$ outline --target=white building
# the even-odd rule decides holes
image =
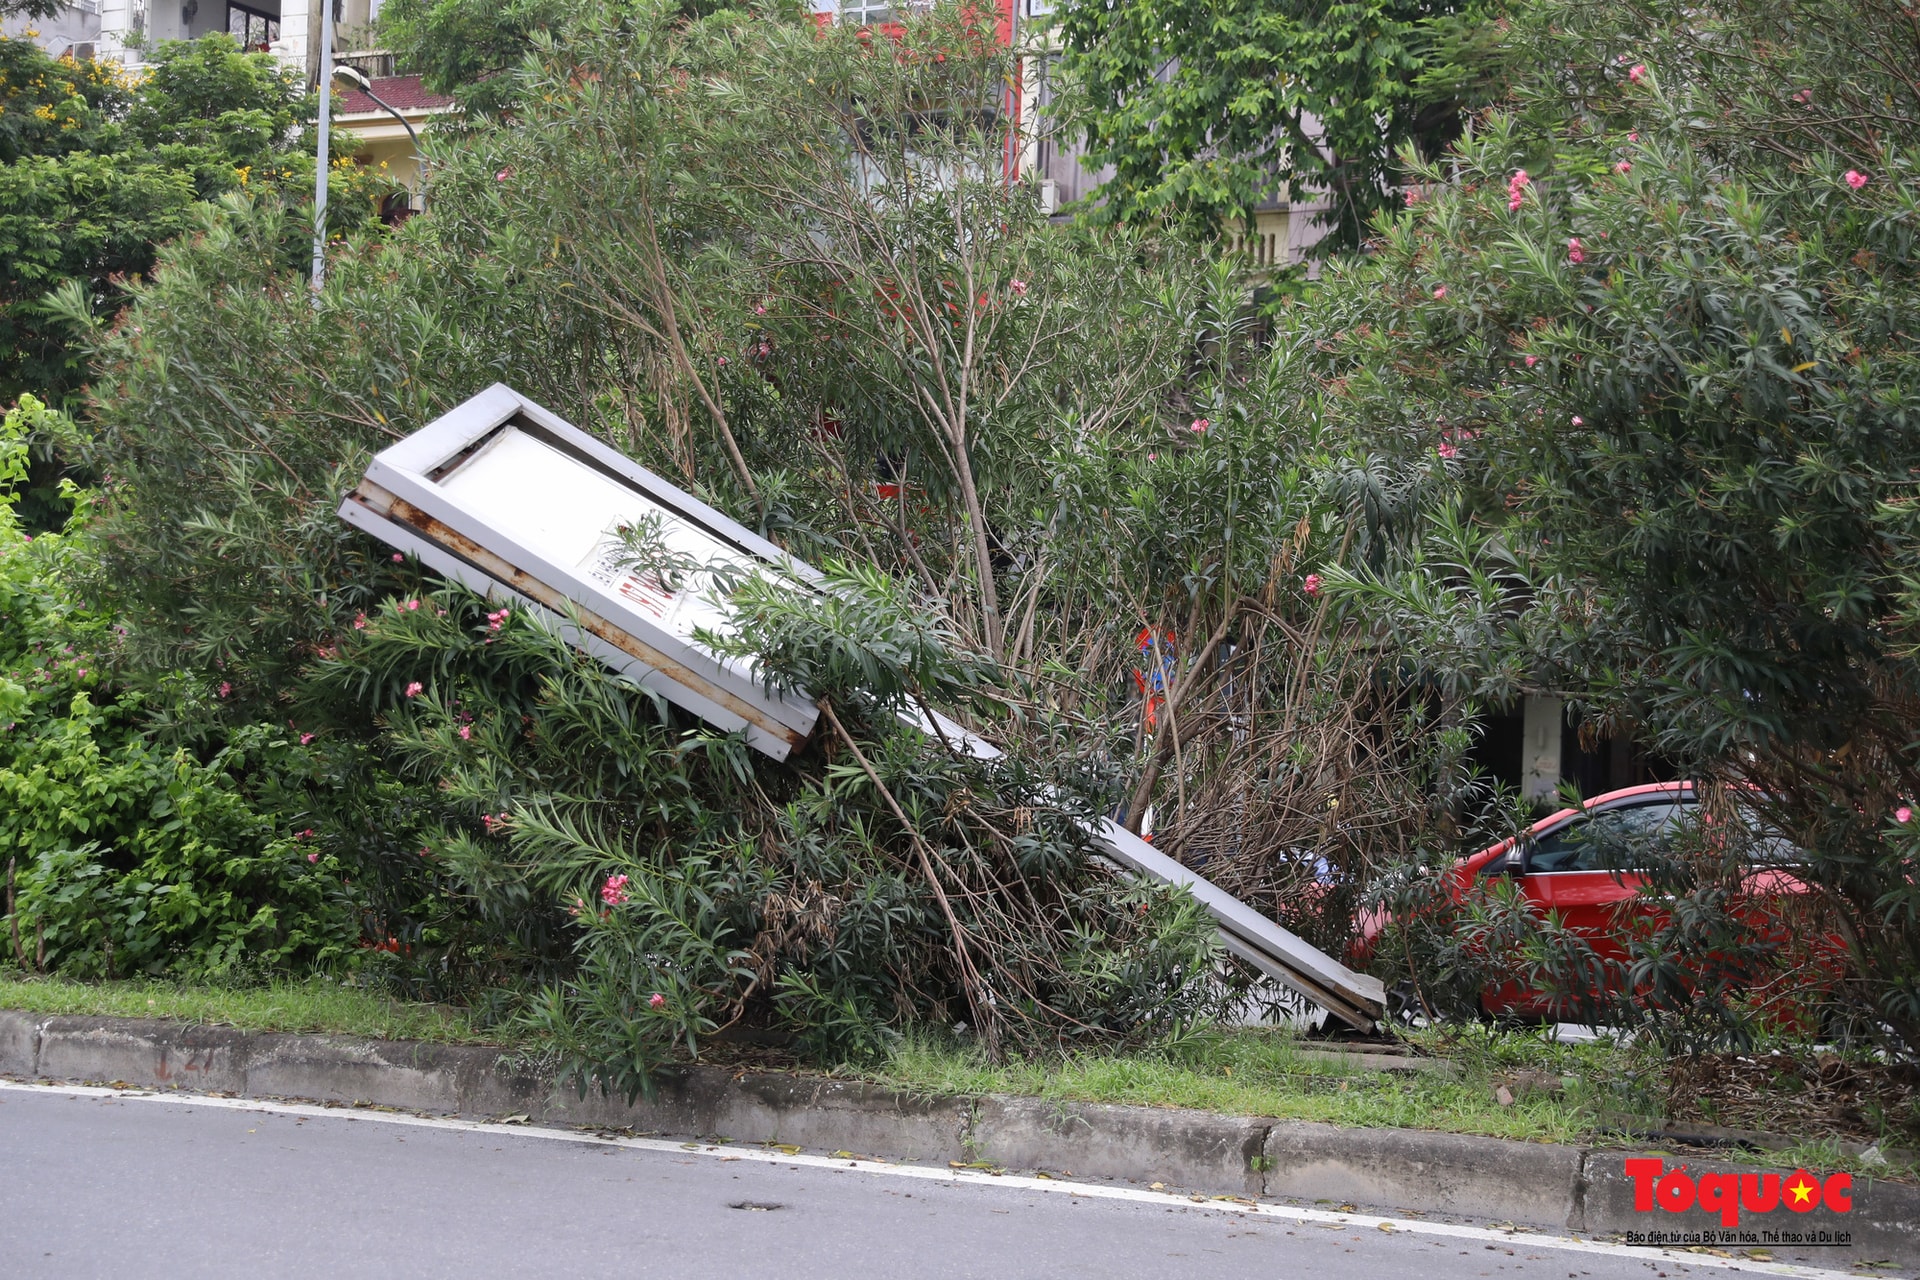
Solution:
[[[23,15],[0,16],[0,36],[13,39],[32,38],[56,58],[71,55],[79,60],[93,56],[100,32],[100,0],[68,0],[66,6],[56,15],[46,18],[29,18]]]
[[[225,31],[248,48],[269,52],[316,72],[321,10],[317,0],[69,0],[68,8],[55,18],[30,22],[18,18],[6,21],[6,34],[17,36],[34,29],[38,42],[57,57],[69,51],[138,65],[140,47],[168,40],[190,39]],[[336,0],[337,49],[358,48],[382,0]]]

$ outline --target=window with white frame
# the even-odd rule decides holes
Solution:
[[[888,0],[840,0],[838,12],[840,21],[860,25],[890,21],[893,16],[894,5]]]

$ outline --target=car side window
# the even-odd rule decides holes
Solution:
[[[1810,856],[1777,829],[1769,825],[1750,807],[1742,805],[1740,811],[1742,820],[1750,834],[1750,842],[1745,852],[1747,861],[1757,867],[1775,866],[1794,867],[1806,866]]]
[[[1528,874],[1617,869],[1632,864],[1634,851],[1648,843],[1663,844],[1689,806],[1663,797],[1648,803],[1610,808],[1592,815],[1575,818],[1563,826],[1536,839],[1528,855],[1526,867]]]

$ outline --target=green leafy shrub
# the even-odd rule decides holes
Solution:
[[[84,976],[174,973],[190,977],[333,968],[350,959],[360,922],[335,860],[277,816],[255,810],[243,794],[243,779],[290,745],[258,725],[206,760],[156,743],[145,730],[156,696],[124,688],[112,673],[118,639],[111,618],[72,598],[76,564],[92,552],[81,514],[65,533],[31,537],[19,531],[11,510],[11,488],[24,478],[25,434],[47,415],[29,396],[7,415],[0,436],[0,769],[0,855],[7,873],[8,953],[20,966]]]
[[[906,25],[902,58],[878,58],[856,29],[650,5],[583,8],[565,40],[517,67],[516,110],[437,143],[431,216],[335,255],[319,305],[273,258],[276,210],[235,199],[164,251],[122,326],[99,336],[89,460],[105,473],[97,591],[121,611],[138,665],[187,672],[206,696],[168,727],[206,756],[246,723],[294,721],[323,773],[270,803],[291,814],[307,791],[315,829],[349,864],[393,981],[511,1006],[539,989],[543,1022],[583,1072],[632,1088],[670,1048],[759,1021],[828,1054],[858,1054],[912,1020],[961,1022],[1005,1048],[1156,1035],[1218,1007],[1209,937],[1190,903],[1141,891],[1102,870],[1065,814],[1119,813],[1261,904],[1295,903],[1320,851],[1341,885],[1324,913],[1332,942],[1374,850],[1410,843],[1432,811],[1426,783],[1457,764],[1458,713],[1407,716],[1363,633],[1332,617],[1305,580],[1349,539],[1347,514],[1379,499],[1366,472],[1323,481],[1327,449],[1297,385],[1301,351],[1261,352],[1233,269],[1211,270],[1157,228],[1058,228],[1004,171],[1007,54],[960,5]],[[796,615],[743,590],[755,654],[835,709],[809,753],[776,769],[515,621],[493,631],[483,608],[343,525],[334,512],[369,455],[499,377],[809,560],[850,565],[833,596]],[[1005,763],[969,764],[899,732],[883,699],[899,695],[963,713],[1009,749]],[[1167,689],[1145,697],[1141,629],[1165,637]]]

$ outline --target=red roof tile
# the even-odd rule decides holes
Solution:
[[[453,97],[428,92],[422,86],[420,75],[373,78],[371,82],[373,93],[402,113],[443,109],[454,105]],[[381,107],[360,90],[341,80],[335,82],[339,93],[339,114],[344,115],[384,113]]]

